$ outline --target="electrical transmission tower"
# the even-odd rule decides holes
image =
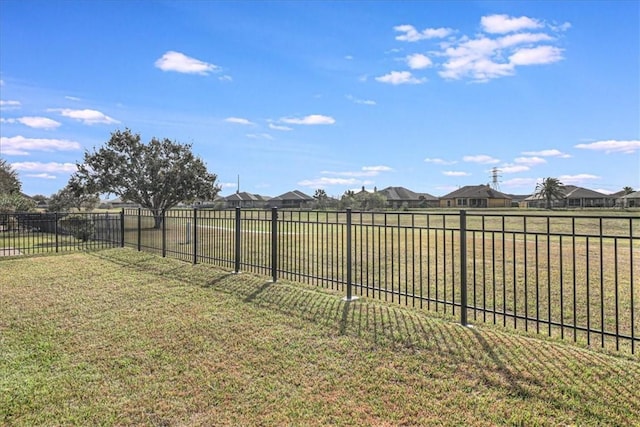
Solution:
[[[492,180],[491,185],[492,189],[497,190],[495,191],[500,191],[499,180],[500,176],[501,177],[500,173],[499,175],[500,171],[497,167],[493,167],[495,168],[492,168],[492,176],[491,174]]]

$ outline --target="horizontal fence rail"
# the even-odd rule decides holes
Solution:
[[[639,343],[640,269],[640,220],[639,216],[499,213],[493,211],[375,212],[279,210],[236,210],[172,209],[156,217],[147,209],[125,209],[119,214],[87,214],[96,229],[91,240],[80,242],[61,229],[59,217],[36,219],[25,216],[18,221],[21,228],[5,228],[0,234],[5,247],[27,247],[22,253],[50,250],[60,251],[78,245],[93,248],[124,246],[190,262],[212,264],[237,272],[246,271],[268,276],[274,281],[283,278],[329,288],[344,293],[347,300],[362,296],[433,311],[455,317],[463,324],[485,322],[633,353]],[[25,236],[12,246],[7,244],[7,237],[21,234]],[[49,236],[37,241],[37,232]]]

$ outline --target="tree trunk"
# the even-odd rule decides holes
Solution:
[[[160,210],[153,210],[154,222],[154,229],[159,229],[161,228],[164,216],[164,212]]]

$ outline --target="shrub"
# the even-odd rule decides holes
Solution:
[[[84,242],[89,240],[95,235],[95,225],[93,221],[89,216],[74,214],[65,217],[59,220],[59,225],[66,231],[77,239]]]

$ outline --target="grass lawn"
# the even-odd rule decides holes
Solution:
[[[208,265],[195,265],[125,249],[0,260],[0,425],[477,425],[639,425],[640,417],[640,357],[589,350],[573,344],[521,334],[488,325],[466,328],[429,313],[364,298],[347,304],[329,290],[292,282],[267,283],[264,278],[248,274],[235,275]]]

